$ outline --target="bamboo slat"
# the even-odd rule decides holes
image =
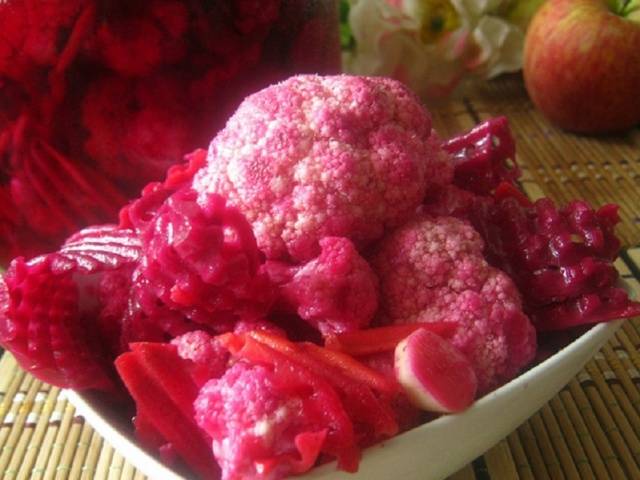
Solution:
[[[565,478],[570,479],[579,479],[580,476],[575,464],[572,459],[565,437],[555,416],[549,404],[547,404],[541,409],[540,413],[549,437],[551,445],[555,452]]]
[[[593,439],[581,412],[577,406],[575,401],[567,388],[559,393],[563,406],[574,428],[581,445],[585,452],[590,465],[597,479],[606,479],[611,478],[606,468],[605,463]]]
[[[530,422],[525,422],[518,430],[519,437],[535,478],[538,479],[546,479],[551,478],[546,466],[545,460],[543,456],[532,428]]]
[[[448,480],[476,480],[475,472],[471,464],[469,464],[464,467],[454,474],[450,476]]]
[[[517,470],[507,441],[503,440],[487,452],[484,456],[486,466],[490,476],[493,478],[513,478],[517,477]]]
[[[508,434],[507,440],[517,473],[517,477],[523,480],[531,480],[535,478],[521,441],[517,431],[515,431],[509,435]]]
[[[568,478],[573,478],[575,469],[578,473],[578,478],[583,479],[592,479],[596,477],[576,431],[559,395],[550,400],[549,406],[558,424],[560,432],[560,439],[565,442],[569,451],[568,455],[560,449],[560,458]],[[570,466],[565,466],[566,462]]]

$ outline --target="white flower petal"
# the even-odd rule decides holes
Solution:
[[[460,15],[469,18],[476,19],[483,15],[493,12],[502,5],[508,2],[510,0],[450,0]]]
[[[522,61],[524,41],[524,34],[521,29],[497,17],[487,16],[481,18],[472,33],[474,39],[481,51],[475,62],[479,67],[478,74],[486,78],[491,78],[503,73],[519,70],[522,66]]]

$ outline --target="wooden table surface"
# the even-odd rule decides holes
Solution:
[[[492,479],[537,479],[640,478],[640,320],[635,319],[625,323],[616,335],[559,394],[515,431],[451,478],[455,480]],[[533,108],[528,100],[520,76],[509,76],[477,86],[464,98],[438,107],[434,112],[434,124],[443,137],[469,128],[488,116],[507,115],[516,138],[519,163],[523,169],[522,186],[531,197],[548,196],[560,203],[576,198],[586,199],[595,206],[610,202],[619,204],[622,221],[618,232],[626,247],[616,265],[638,294],[640,273],[640,173],[640,129],[622,135],[594,138],[582,137],[564,133],[549,125]],[[41,383],[19,370],[11,357],[5,354],[0,364],[0,479],[140,479],[145,478],[77,415],[58,389]]]

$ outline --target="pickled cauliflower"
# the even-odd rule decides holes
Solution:
[[[431,186],[450,182],[454,172],[448,158],[435,152],[433,143],[429,141],[432,131],[431,117],[415,96],[399,82],[383,78],[296,76],[249,96],[210,144],[207,166],[195,176],[193,186],[203,204],[211,194],[220,194],[245,214],[252,226],[260,249],[271,259],[309,260],[319,254],[318,240],[327,236],[348,237],[360,248],[381,237],[385,229],[400,225],[411,216]]]
[[[271,261],[266,264],[271,279],[278,285],[285,309],[296,313],[305,321],[318,329],[324,336],[364,328],[369,325],[378,308],[378,279],[366,260],[359,255],[352,242],[343,237],[324,237],[319,242],[322,251],[319,256],[301,266],[290,266],[283,262]]]
[[[386,237],[372,260],[372,265],[379,277],[381,286],[381,318],[388,323],[430,322],[451,321],[458,325],[452,341],[473,363],[478,379],[478,390],[483,393],[509,379],[534,358],[536,347],[535,330],[522,311],[521,301],[517,288],[507,275],[488,264],[482,254],[484,244],[479,234],[467,222],[451,217],[435,217],[423,216],[410,221]]]

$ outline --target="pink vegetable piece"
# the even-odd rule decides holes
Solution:
[[[372,265],[379,277],[381,294],[379,319],[383,323],[454,322],[457,328],[451,339],[452,344],[463,352],[472,363],[478,378],[479,391],[483,393],[511,379],[533,359],[536,349],[535,330],[523,312],[520,296],[513,281],[503,272],[489,265],[483,257],[483,240],[469,223],[452,217],[438,217],[420,216],[385,236],[372,260]]]
[[[267,88],[247,98],[209,146],[207,166],[194,177],[193,188],[199,193],[198,202],[203,203],[213,194],[222,195],[245,215],[251,224],[259,247],[269,259],[305,261],[319,255],[319,239],[328,236],[348,237],[358,248],[380,238],[386,228],[400,225],[409,218],[420,204],[429,188],[450,182],[453,173],[448,156],[437,153],[429,140],[432,133],[431,118],[416,96],[400,83],[390,79],[347,76],[321,76],[300,75]]]
[[[285,309],[295,312],[308,323],[319,330],[325,336],[356,330],[367,327],[378,308],[378,280],[367,261],[361,257],[350,240],[342,237],[325,237],[319,241],[321,252],[319,256],[301,266],[290,266],[284,262],[272,261],[265,264],[271,280],[279,284],[280,292]]]
[[[476,395],[478,384],[474,370],[468,359],[456,348],[452,344],[426,329],[419,329],[400,342],[395,349],[395,369],[397,381],[401,384],[412,403],[418,407],[428,411],[451,413],[462,411],[471,405]]]
[[[203,205],[196,202],[196,192],[188,188],[182,188],[168,197],[155,213],[153,219],[141,229],[140,236],[144,254],[140,267],[141,281],[146,283],[146,288],[171,310],[180,312],[194,322],[224,331],[229,329],[227,324],[239,318],[261,318],[271,302],[270,286],[267,278],[258,271],[261,261],[261,256],[249,224],[238,210],[228,205],[223,197],[211,194]]]
[[[131,230],[119,229],[111,224],[86,228],[71,236],[57,252],[36,257],[28,261],[19,256],[12,262],[0,283],[0,344],[11,351],[22,367],[42,380],[64,388],[113,390],[112,368],[110,364],[119,332],[119,319],[111,314],[122,301],[117,288],[112,288],[112,281],[120,275],[127,275],[140,256],[140,243]]]
[[[442,143],[442,148],[452,156],[454,167],[454,176],[453,183],[457,186],[481,195],[487,194],[494,190],[501,181],[512,181],[519,177],[520,172],[515,162],[515,142],[509,128],[507,117],[494,117],[480,124],[468,132],[454,137]]]

